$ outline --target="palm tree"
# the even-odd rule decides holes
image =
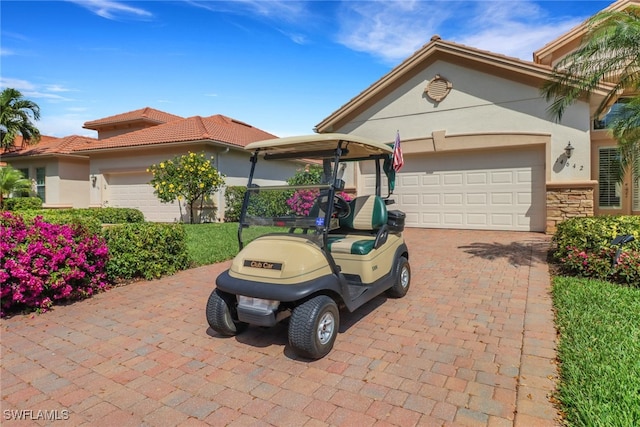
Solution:
[[[40,109],[37,104],[24,98],[20,91],[13,88],[6,88],[0,94],[0,148],[4,149],[8,149],[12,147],[17,136],[21,135],[24,143],[28,144],[35,143],[40,139],[40,133],[31,120],[40,120]]]
[[[620,104],[608,125],[617,141],[621,155],[618,179],[622,180],[626,171],[631,167],[635,177],[640,175],[640,92],[640,7],[632,5],[623,10],[605,10],[592,17],[587,23],[587,31],[579,48],[566,56],[554,66],[552,77],[543,86],[541,90],[547,101],[553,100],[549,110],[556,119],[560,120],[567,107],[583,97],[587,96],[604,82],[609,84],[607,94],[597,108],[595,115],[599,117],[615,102],[622,93],[632,93],[631,102]]]
[[[0,167],[0,208],[4,207],[4,199],[13,194],[16,195],[27,195],[32,191],[31,182],[29,179],[23,177],[22,173],[9,165]]]

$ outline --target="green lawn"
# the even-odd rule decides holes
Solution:
[[[560,334],[558,353],[561,371],[558,394],[566,419],[571,426],[640,426],[640,289],[624,287],[606,282],[572,277],[555,277],[553,281],[553,300],[557,312],[556,321]]]
[[[196,266],[207,265],[231,259],[238,253],[238,241],[237,237],[238,227],[238,223],[207,223],[205,224],[184,224],[187,236],[187,243],[189,255]],[[243,238],[245,245],[251,240],[265,233],[276,231],[282,231],[282,228],[272,227],[251,227],[243,231]]]

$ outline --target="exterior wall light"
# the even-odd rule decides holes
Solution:
[[[90,177],[92,178],[91,179],[92,187],[94,187],[95,189],[96,185],[97,177],[98,176],[94,175]]]
[[[574,150],[574,147],[572,146],[570,140],[568,144],[564,149],[565,153],[565,154],[567,158],[571,158]]]

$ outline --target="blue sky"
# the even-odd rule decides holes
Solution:
[[[14,87],[41,107],[41,120],[36,123],[43,134],[61,137],[74,134],[96,136],[95,132],[81,128],[84,122],[148,106],[185,117],[224,114],[280,136],[311,133],[314,126],[392,69],[438,33],[443,39],[531,61],[533,52],[612,3],[612,1],[326,1],[257,0],[217,1],[196,0],[174,1],[119,1],[115,0],[75,1],[2,1],[0,5],[0,87]]]

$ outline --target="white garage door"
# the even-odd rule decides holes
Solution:
[[[107,201],[106,205],[112,207],[122,207],[139,209],[144,214],[146,221],[161,222],[173,222],[180,219],[180,211],[177,203],[161,203],[159,199],[153,194],[153,189],[149,182],[152,178],[151,174],[144,172],[139,173],[122,173],[106,175],[107,185],[107,190],[105,200]]]
[[[406,227],[501,230],[545,231],[545,207],[544,153],[542,149],[505,151],[477,151],[453,154],[433,154],[405,156],[405,164],[396,178],[396,188],[393,197],[397,202],[389,208],[396,208],[406,213]],[[371,191],[375,184],[374,178],[368,174],[365,178],[366,191]]]

